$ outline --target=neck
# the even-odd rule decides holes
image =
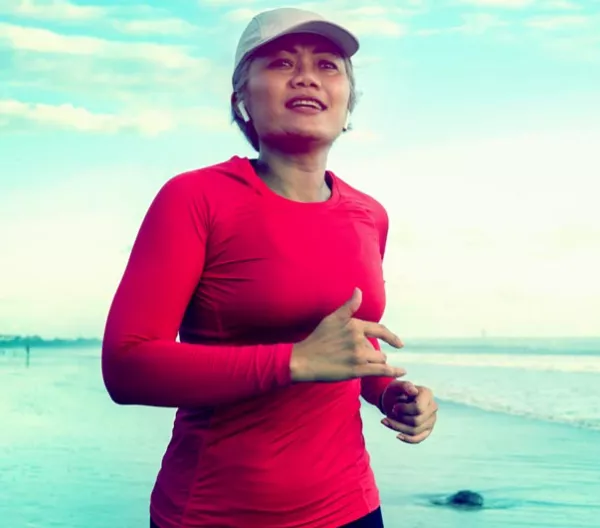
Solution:
[[[275,149],[266,145],[262,145],[257,162],[257,173],[274,192],[295,201],[306,202],[318,202],[327,200],[331,193],[325,178],[328,153],[328,149],[292,154]]]

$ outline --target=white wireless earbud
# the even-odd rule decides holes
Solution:
[[[351,114],[352,113],[348,112],[347,115],[345,123],[343,127],[343,130],[346,131],[348,130],[350,126]]]
[[[243,101],[241,101],[238,105],[238,110],[243,120],[247,123],[250,121],[250,117],[246,109],[245,105]]]

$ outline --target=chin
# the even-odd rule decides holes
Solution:
[[[315,145],[323,146],[332,144],[337,138],[339,134],[335,134],[328,130],[323,130],[323,128],[309,127],[296,127],[289,128],[268,134],[265,139],[272,144],[276,144],[281,147],[285,146],[293,148],[303,148],[317,146]]]

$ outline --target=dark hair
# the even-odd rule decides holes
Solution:
[[[247,140],[256,151],[259,152],[259,138],[256,130],[251,121],[247,123],[243,120],[236,110],[232,99],[231,106],[231,117]],[[240,64],[234,73],[233,80],[233,92],[239,95],[243,93],[247,87],[252,59],[250,58]],[[349,111],[352,112],[356,105],[357,99],[355,78],[353,65],[350,58],[343,58],[350,85]]]

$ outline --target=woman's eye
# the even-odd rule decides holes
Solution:
[[[336,64],[334,62],[327,60],[324,60],[320,61],[320,66],[325,69],[338,69]]]
[[[273,61],[270,65],[270,66],[275,68],[284,67],[291,67],[292,63],[289,59],[285,59],[281,58],[282,59],[277,59]]]

